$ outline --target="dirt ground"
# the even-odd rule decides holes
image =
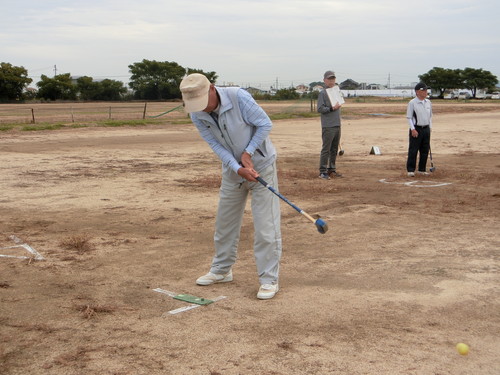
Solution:
[[[279,153],[280,191],[309,214],[319,215],[328,222],[329,231],[322,236],[311,223],[282,201],[283,253],[279,294],[270,301],[256,300],[258,282],[253,258],[251,213],[248,205],[233,282],[200,288],[194,280],[208,271],[213,252],[212,238],[217,200],[220,164],[190,124],[159,125],[136,128],[86,128],[33,132],[9,131],[0,134],[0,254],[11,257],[0,257],[0,373],[59,375],[86,374],[144,375],[165,374],[225,375],[358,374],[500,374],[500,324],[499,263],[500,163],[500,110],[474,111],[472,105],[468,114],[446,109],[435,113],[432,146],[435,173],[412,179],[406,176],[407,125],[403,116],[384,116],[382,108],[366,108],[367,117],[343,119],[343,156],[338,156],[338,169],[345,177],[324,181],[316,177],[321,133],[318,118],[276,121],[271,137]],[[227,297],[209,305],[174,314],[168,312],[190,305],[158,292],[156,288],[208,298]],[[469,354],[461,357],[454,347],[461,341],[471,346]],[[39,261],[23,247],[11,247],[26,243],[45,259]],[[380,148],[382,155],[369,155],[372,145]]]

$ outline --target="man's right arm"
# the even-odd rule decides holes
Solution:
[[[322,91],[321,91],[318,96],[317,108],[317,112],[323,114],[324,114],[328,113],[332,111],[332,107],[330,102],[327,96],[326,89]]]
[[[207,142],[210,147],[217,155],[224,165],[226,165],[232,169],[237,173],[238,169],[241,167],[238,162],[234,157],[219,141],[212,133],[209,128],[205,125],[195,116],[191,114],[191,120],[198,130],[202,138]]]
[[[410,130],[415,130],[415,126],[413,114],[414,114],[414,110],[413,101],[410,101],[408,104],[407,108],[407,112],[406,114],[407,120]]]

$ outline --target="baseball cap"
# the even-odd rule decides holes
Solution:
[[[194,73],[185,77],[180,84],[180,88],[185,109],[187,113],[203,111],[207,107],[209,98],[209,90],[211,83],[205,75],[198,73]]]
[[[419,83],[415,86],[415,91],[419,91],[420,90],[424,91],[428,89],[426,85],[427,84],[425,84],[421,82]]]
[[[336,78],[335,73],[332,71],[329,70],[325,72],[324,75],[324,79],[331,78],[331,77]]]

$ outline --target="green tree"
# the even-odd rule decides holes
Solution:
[[[94,82],[92,77],[84,76],[77,79],[77,89],[79,93],[79,98],[82,100],[95,100],[95,98],[99,92],[99,86],[98,82]]]
[[[463,85],[463,87],[469,89],[472,93],[472,97],[476,98],[477,89],[492,89],[498,82],[498,78],[490,72],[482,69],[477,69],[466,67],[461,73],[461,78]]]
[[[187,68],[187,74],[199,73],[204,75],[208,78],[211,83],[215,84],[218,78],[218,76],[215,71],[207,72],[202,71],[204,70],[197,69]]]
[[[430,87],[433,91],[437,90],[439,93],[438,97],[443,98],[445,91],[449,89],[457,89],[462,88],[463,84],[462,85],[461,73],[460,69],[447,69],[439,67],[434,67],[428,72],[418,76],[420,80]]]
[[[18,67],[13,65],[9,63],[2,62],[0,65],[0,101],[17,100],[23,99],[23,92],[26,87],[32,82],[32,78],[28,78],[28,74],[27,70],[23,67]]]
[[[129,70],[131,74],[131,79],[129,83],[130,88],[135,91],[134,96],[137,99],[155,100],[181,98],[179,85],[187,70],[175,62],[170,62],[166,61],[162,62],[144,59],[143,61],[129,65]]]
[[[54,78],[50,78],[44,75],[41,76],[41,81],[38,82],[37,85],[39,89],[37,95],[38,98],[49,100],[76,100],[77,96],[77,86],[72,82],[71,78],[70,73],[63,74],[57,75]]]
[[[123,82],[109,79],[105,79],[99,83],[99,94],[96,98],[96,100],[100,100],[115,101],[121,100],[123,95],[127,93],[127,88],[123,84]]]
[[[287,88],[283,89],[279,89],[274,96],[275,101],[276,100],[293,100],[298,99],[300,98],[300,94],[296,92],[297,91],[293,88]]]
[[[77,87],[79,94],[81,100],[92,100],[115,101],[122,100],[122,97],[127,91],[126,87],[124,87],[123,82],[114,80],[106,79],[99,82],[95,82],[92,77],[85,76],[77,79]]]

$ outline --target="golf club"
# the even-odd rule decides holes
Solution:
[[[431,166],[429,170],[431,172],[433,172],[437,169],[434,166],[433,162],[432,153],[430,145],[429,146],[429,150],[430,156]]]
[[[320,218],[316,219],[316,220],[304,211],[295,205],[277,191],[264,180],[260,177],[256,177],[257,181],[259,182],[273,193],[292,207],[297,211],[315,224],[319,233],[324,234],[328,231],[328,226],[326,222]]]
[[[341,157],[344,153],[344,150],[342,146],[342,144],[340,141],[339,146],[340,149],[338,153]]]

